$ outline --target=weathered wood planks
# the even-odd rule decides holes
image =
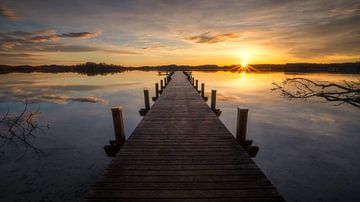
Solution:
[[[261,201],[282,201],[283,199],[275,188],[213,112],[182,72],[176,72],[166,87],[126,142],[113,159],[111,163],[86,195],[85,199],[89,201],[96,200],[135,201]]]

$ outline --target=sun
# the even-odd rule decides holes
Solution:
[[[232,67],[231,70],[234,70],[238,72],[243,72],[258,71],[253,66],[252,68],[249,64],[249,51],[247,51],[243,50],[238,56],[240,57],[240,64]]]
[[[247,51],[243,51],[241,55],[241,63],[240,63],[243,68],[248,66],[249,62],[249,52]]]
[[[241,61],[241,66],[244,67],[246,67],[248,65],[248,61],[244,60]]]

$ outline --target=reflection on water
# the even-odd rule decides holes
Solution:
[[[37,157],[30,152],[20,161],[13,160],[17,150],[13,148],[5,148],[12,153],[0,156],[0,198],[4,200],[26,199],[41,200],[57,199],[62,200],[79,199],[87,188],[97,177],[110,160],[103,152],[103,145],[107,144],[109,139],[113,139],[113,131],[110,108],[119,105],[124,106],[125,130],[127,137],[135,127],[141,118],[137,112],[143,105],[143,88],[150,88],[150,96],[154,96],[154,82],[160,79],[156,72],[145,72],[131,71],[125,73],[91,77],[71,73],[59,74],[45,74],[41,73],[0,75],[0,113],[6,112],[8,107],[14,112],[21,111],[23,105],[19,102],[26,96],[30,101],[40,105],[41,113],[39,121],[50,124],[51,128],[46,135],[37,137],[33,144],[44,151],[43,156]],[[218,99],[218,106],[222,111],[220,118],[231,131],[235,133],[236,107],[249,108],[248,135],[261,149],[254,160],[274,183],[287,200],[360,200],[356,194],[360,185],[360,163],[358,159],[360,147],[359,109],[349,105],[334,106],[330,103],[306,102],[295,100],[290,101],[280,96],[280,92],[271,92],[272,82],[281,83],[285,78],[302,77],[315,81],[339,83],[344,80],[351,81],[359,81],[359,75],[319,74],[286,75],[282,73],[250,73],[242,74],[227,72],[193,72],[194,77],[200,81],[206,83],[206,90],[217,89]]]
[[[349,105],[334,106],[334,103],[312,102],[304,102],[300,100],[292,100],[284,99],[278,91],[271,91],[273,82],[280,83],[287,78],[302,77],[318,82],[324,82],[341,83],[345,80],[350,81],[359,81],[360,75],[322,74],[306,74],[296,75],[280,73],[252,73],[240,74],[225,72],[209,73],[193,72],[194,77],[205,83],[207,90],[217,89],[223,101],[218,102],[219,108],[224,112],[220,118],[234,135],[236,127],[236,107],[249,108],[248,129],[248,138],[254,140],[254,144],[261,148],[254,160],[278,188],[287,200],[294,201],[322,200],[327,201],[359,201],[357,193],[360,185],[360,163],[358,159],[360,152],[360,124],[359,108]]]
[[[4,156],[11,152],[7,147],[13,146],[17,150],[23,150],[23,154],[19,158],[24,156],[28,150],[30,150],[38,154],[42,152],[39,148],[35,147],[30,141],[36,138],[37,133],[45,133],[45,130],[49,128],[49,126],[40,124],[37,122],[37,118],[40,112],[39,108],[35,111],[28,111],[29,105],[28,101],[26,98],[22,111],[17,114],[12,113],[9,108],[6,112],[0,113],[0,150]]]
[[[334,102],[339,105],[346,103],[356,107],[360,107],[360,82],[352,81],[344,81],[340,84],[341,83],[316,82],[306,78],[296,77],[294,78],[287,78],[280,84],[273,82],[274,87],[271,89],[274,91],[280,91],[283,96],[289,99],[301,99],[307,101],[313,98],[323,98],[324,101],[330,102]]]

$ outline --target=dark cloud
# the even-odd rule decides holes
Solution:
[[[52,29],[46,29],[42,30],[38,30],[33,32],[19,31],[6,32],[0,33],[0,37],[18,38],[28,38],[36,36],[52,35],[56,34],[56,31]]]
[[[237,33],[227,33],[215,35],[211,35],[210,32],[206,32],[199,35],[192,36],[185,39],[192,41],[196,43],[205,43],[210,44],[222,42],[238,38],[241,36]]]
[[[9,57],[25,57],[36,56],[32,54],[22,53],[23,52],[33,51],[38,52],[87,52],[102,51],[108,53],[115,54],[130,55],[134,55],[141,54],[135,51],[123,50],[110,50],[98,47],[85,45],[72,45],[65,43],[55,42],[65,38],[80,39],[88,39],[96,37],[100,35],[100,32],[73,32],[61,34],[56,34],[56,30],[38,30],[40,31],[29,32],[19,31],[0,33],[0,51],[4,51],[4,53],[0,53],[0,58]],[[12,51],[11,53],[8,51]]]
[[[33,57],[41,57],[42,55],[33,54],[23,53],[0,53],[0,59],[1,57],[12,58],[18,58]]]
[[[59,36],[55,35],[46,35],[44,36],[35,36],[29,39],[30,41],[35,42],[41,42],[52,41],[59,40],[60,38]]]
[[[57,35],[58,37],[73,38],[88,39],[96,37],[100,35],[100,32],[80,32],[76,33],[72,32],[71,33],[67,33],[59,35]]]
[[[72,45],[56,44],[53,44],[49,45],[45,45],[38,47],[37,51],[50,52],[89,52],[97,51],[102,50],[96,47],[81,45]]]
[[[0,43],[8,42],[27,43],[45,42],[50,41],[54,41],[67,38],[84,39],[88,39],[96,37],[100,35],[100,32],[75,32],[60,34],[56,34],[55,30],[49,29],[51,30],[40,30],[32,32],[19,31],[9,32],[0,33]]]
[[[20,17],[16,15],[16,13],[11,9],[5,6],[1,5],[0,6],[0,16],[1,16],[12,21],[14,21],[20,19]]]
[[[11,58],[18,58],[24,61],[35,60],[36,56],[38,60],[43,55],[39,54],[34,54],[34,52],[87,52],[100,51],[103,50],[97,47],[85,45],[76,45],[60,42],[54,42],[66,38],[87,39],[95,37],[99,35],[99,32],[84,32],[74,33],[76,32],[61,34],[56,34],[56,30],[49,29],[47,30],[40,30],[32,32],[19,31],[7,32],[0,33],[0,58],[3,62],[6,61],[11,63]]]

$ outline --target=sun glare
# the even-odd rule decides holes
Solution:
[[[249,51],[245,50],[244,50],[238,55],[240,59],[240,63],[239,65],[235,65],[231,70],[236,70],[238,72],[243,72],[258,71],[253,66],[252,68],[249,64]]]
[[[242,67],[246,67],[248,64],[248,62],[244,60],[242,62],[241,60],[241,65]]]
[[[241,55],[241,63],[240,63],[242,67],[246,67],[248,65],[249,61],[249,55],[248,51],[243,51]]]

